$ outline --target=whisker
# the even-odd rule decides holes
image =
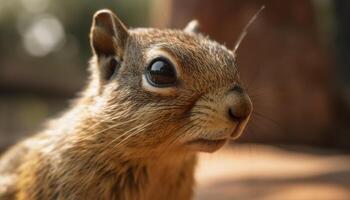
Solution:
[[[149,126],[150,125],[154,124],[154,122],[151,122],[147,124],[143,124],[135,127],[127,131],[128,132],[123,133],[123,135],[126,135],[130,133],[131,131],[132,133],[125,138],[114,146],[113,148],[117,148],[120,145],[125,141],[131,137],[143,131],[145,127]],[[135,129],[138,131],[132,132]],[[111,143],[117,140],[114,139]],[[119,136],[118,138],[120,138]],[[108,144],[107,146],[109,146]]]
[[[248,22],[243,29],[243,30],[239,37],[233,50],[233,54],[235,58],[236,56],[236,54],[239,47],[241,43],[245,37],[247,33],[248,29],[250,26],[256,19],[261,12],[265,7],[264,4],[251,18]]]
[[[266,121],[266,122],[270,122],[269,123],[274,125],[274,126],[282,129],[282,128],[279,123],[274,120],[259,113],[253,112],[253,116],[257,117],[259,117],[254,119],[258,119],[259,118]]]

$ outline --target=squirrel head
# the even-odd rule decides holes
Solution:
[[[100,134],[107,138],[115,146],[137,150],[147,150],[147,152],[164,152],[173,150],[198,151],[213,152],[222,146],[227,140],[237,138],[242,132],[249,119],[252,109],[252,104],[240,82],[233,52],[198,32],[198,22],[194,21],[190,22],[184,30],[164,30],[149,28],[128,29],[111,10],[99,10],[94,16],[90,36],[93,57],[90,68],[91,74],[90,86],[85,95],[90,96],[89,109],[96,120],[104,123],[105,131]]]

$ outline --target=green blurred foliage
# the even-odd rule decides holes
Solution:
[[[41,16],[49,15],[57,18],[64,28],[65,36],[65,42],[56,53],[59,54],[60,50],[64,50],[64,46],[69,46],[69,42],[73,41],[77,42],[80,57],[77,59],[85,60],[91,55],[89,46],[88,35],[91,23],[91,16],[99,9],[108,8],[116,12],[121,19],[129,26],[147,26],[149,17],[148,8],[149,2],[146,0],[91,0],[80,1],[76,0],[71,1],[37,0],[2,0],[0,7],[0,29],[1,27],[0,38],[1,56],[4,57],[13,55],[13,51],[8,51],[10,47],[15,47],[21,44],[23,40],[20,29],[25,28],[36,20],[40,19]],[[17,58],[22,55],[15,54]],[[52,56],[52,54],[46,56],[48,57]]]
[[[93,15],[97,10],[107,8],[113,10],[128,27],[148,26],[149,22],[149,0],[86,0],[82,1],[76,0],[63,1],[53,0],[0,0],[0,150],[14,142],[25,135],[31,134],[41,127],[40,125],[48,118],[56,114],[64,108],[68,106],[67,99],[71,99],[83,86],[87,77],[87,63],[92,54],[89,41],[89,33]]]

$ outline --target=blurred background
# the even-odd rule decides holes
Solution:
[[[102,8],[111,8],[130,27],[182,28],[193,18],[200,20],[200,31],[232,49],[244,26],[263,4],[267,7],[249,29],[248,34],[238,50],[237,64],[243,81],[253,101],[255,108],[254,115],[244,135],[233,144],[215,154],[201,155],[197,175],[198,185],[196,192],[196,199],[350,199],[350,25],[350,1],[340,0],[248,0],[244,1],[232,0],[98,0],[72,1],[35,0],[0,0],[0,152],[20,139],[34,133],[46,119],[60,113],[85,83],[87,75],[87,64],[91,54],[88,36],[92,16],[95,11]]]

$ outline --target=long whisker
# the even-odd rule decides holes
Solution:
[[[91,126],[81,130],[79,131],[83,132],[87,132],[94,129],[95,128],[99,125],[102,125],[100,124],[110,121],[108,122],[112,123],[122,115],[122,113],[118,113],[118,115],[112,118],[111,118],[107,116],[102,120],[97,122]],[[93,134],[89,135],[86,136],[89,137],[93,137],[104,132],[122,125],[127,124],[134,121],[134,122],[138,120],[134,118],[132,119],[127,121],[119,122],[119,121],[115,124],[97,132]],[[155,110],[154,110],[147,112],[146,110],[145,113],[148,113],[155,112]],[[170,108],[167,110],[172,110],[175,108]],[[160,108],[159,110],[161,110]]]
[[[113,126],[108,126],[108,127],[102,130],[98,131],[97,132],[90,135],[87,135],[88,138],[93,137],[97,135],[107,131],[109,130],[125,124],[129,123],[133,121],[135,121],[135,119],[131,119],[131,120],[126,121],[112,125]],[[104,122],[109,121],[107,120],[102,120],[104,121],[100,121],[88,129],[83,131],[88,131],[93,129],[95,127],[103,123]]]
[[[113,142],[118,140],[120,138],[125,135],[129,135],[126,137],[118,143],[116,145],[115,144],[113,148],[116,148],[129,138],[134,135],[135,135],[143,130],[143,128],[144,128],[149,125],[153,123],[150,123],[146,125],[140,125],[133,128],[129,130],[124,133],[119,137],[118,137],[110,142],[111,143],[106,146],[108,146],[113,143]],[[136,130],[138,131],[132,132],[133,131]],[[131,132],[133,133],[129,134]]]
[[[253,16],[248,22],[243,29],[242,33],[241,33],[235,46],[233,52],[234,57],[236,57],[236,53],[241,43],[245,37],[247,33],[248,29],[252,23],[256,20],[258,16],[265,7],[264,5],[260,7],[260,8]]]
[[[255,111],[253,111],[253,115],[254,115],[261,118],[262,119],[264,119],[268,121],[276,126],[280,128],[280,126],[278,122],[260,113],[258,113]]]

